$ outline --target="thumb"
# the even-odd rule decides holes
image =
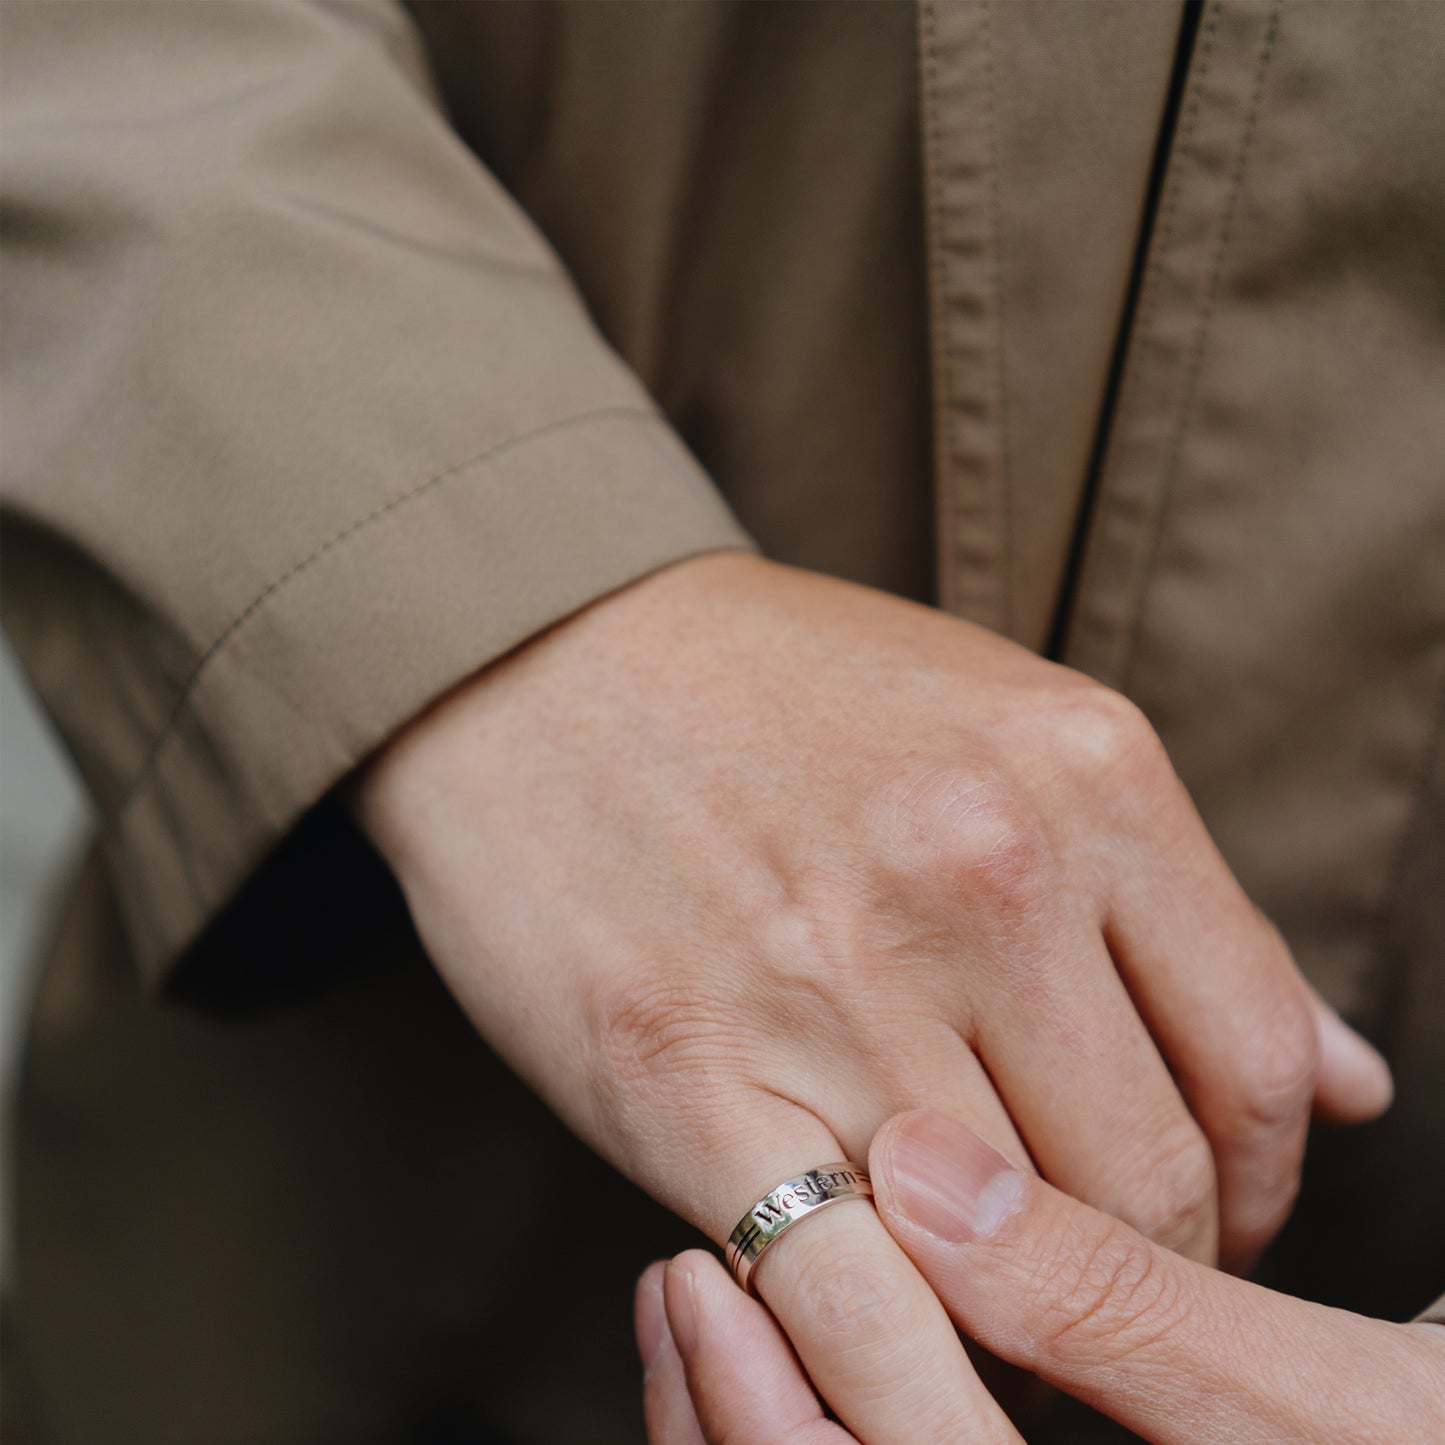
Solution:
[[[1390,1378],[1387,1363],[1400,1328],[1280,1295],[1190,1262],[1027,1174],[969,1130],[938,1114],[914,1113],[893,1119],[876,1135],[869,1158],[879,1212],[962,1330],[996,1355],[1035,1373],[1160,1445],[1195,1445],[1202,1440],[1295,1437],[1300,1422],[1318,1419],[1353,1381]]]

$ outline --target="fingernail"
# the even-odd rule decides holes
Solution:
[[[956,1243],[989,1236],[1020,1206],[1024,1177],[1014,1164],[972,1132],[940,1114],[922,1113],[913,1115],[897,1129],[890,1142],[885,1166],[892,1200],[910,1220],[933,1235]]]
[[[1321,1005],[1317,1012],[1322,1070],[1327,1070],[1342,1082],[1363,1117],[1373,1117],[1383,1112],[1393,1100],[1394,1090],[1393,1076],[1387,1062],[1377,1050],[1327,1005]]]
[[[673,1260],[667,1267],[664,1289],[667,1323],[680,1355],[685,1360],[691,1356],[697,1342],[696,1289],[688,1267]]]
[[[634,1303],[634,1327],[645,1380],[651,1373],[662,1353],[668,1334],[668,1325],[663,1293],[665,1262],[659,1261],[648,1268],[638,1281]]]

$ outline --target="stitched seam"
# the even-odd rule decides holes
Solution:
[[[1138,309],[1127,345],[1128,355],[1120,385],[1119,410],[1110,425],[1112,433],[1098,491],[1098,510],[1102,514],[1116,489],[1128,426],[1140,410],[1140,386],[1136,378],[1161,289],[1164,264],[1173,235],[1173,223],[1182,184],[1179,171],[1189,156],[1189,147],[1199,113],[1202,90],[1211,67],[1214,35],[1223,0],[1216,0],[1201,25],[1194,62],[1190,65],[1189,96],[1179,119],[1152,240],[1139,291]],[[1082,605],[1088,591],[1087,563],[1077,591]]]
[[[374,523],[471,468],[540,437],[603,418],[627,416],[657,420],[656,412],[633,406],[611,406],[575,414],[498,443],[430,475],[348,523],[262,588],[210,643],[185,681],[168,715],[132,779],[106,820],[108,824],[122,815],[155,768],[160,755],[187,708],[205,671],[234,637],[266,604],[312,565]]]
[[[1127,695],[1135,671],[1146,605],[1162,551],[1166,517],[1182,457],[1183,446],[1196,395],[1209,330],[1217,304],[1224,262],[1233,233],[1234,216],[1261,108],[1268,69],[1275,48],[1283,0],[1274,0],[1256,71],[1254,85],[1205,288],[1203,306],[1185,366],[1174,431],[1151,527],[1145,565],[1140,580],[1124,656],[1124,667],[1119,687]]]
[[[934,553],[938,574],[935,585],[941,604],[947,609],[952,599],[950,556],[952,540],[956,532],[955,495],[949,483],[947,414],[951,387],[951,366],[943,311],[945,286],[943,254],[945,245],[944,219],[940,199],[936,38],[937,19],[934,0],[923,0],[921,11],[923,76],[925,101],[923,112],[926,219],[931,248],[932,293],[930,311],[933,372],[935,502],[940,531]]]
[[[1182,185],[1177,172],[1169,184],[1158,223],[1157,240],[1146,269],[1147,275],[1135,332],[1136,342],[1142,343],[1153,318],[1162,284],[1163,267],[1173,235],[1173,224]],[[1201,30],[1198,57],[1191,89],[1192,95],[1180,124],[1176,147],[1181,163],[1189,158],[1189,146],[1199,114],[1201,95],[1213,59],[1213,36],[1224,0],[1217,0]],[[1136,386],[1129,410],[1131,418],[1139,406]]]
[[[985,90],[989,136],[991,256],[991,282],[994,294],[994,377],[998,438],[998,458],[996,470],[996,500],[1001,558],[1000,597],[1001,629],[1006,635],[1012,631],[1014,604],[1014,526],[1007,427],[1004,304],[1002,270],[998,144],[998,121],[992,27],[992,7],[986,2],[983,8],[985,40]]]

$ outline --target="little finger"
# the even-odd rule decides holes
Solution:
[[[649,1445],[708,1445],[691,1400],[684,1365],[669,1326],[663,1292],[666,1261],[657,1261],[644,1272],[637,1284],[634,1302],[634,1330],[644,1369],[643,1384],[644,1411]]]
[[[1388,1105],[1393,1087],[1386,1063],[1357,1033],[1320,1012],[1282,937],[1251,901],[1233,875],[1159,746],[1142,749],[1136,768],[1148,806],[1134,809],[1121,836],[1131,840],[1113,857],[1103,894],[1102,927],[1118,968],[1213,1149],[1220,1192],[1221,1257],[1229,1267],[1242,1268],[1266,1244],[1287,1217],[1297,1191],[1311,1107],[1318,1097],[1327,1115],[1357,1119],[1372,1118]]]

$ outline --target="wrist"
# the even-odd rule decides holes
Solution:
[[[405,724],[347,779],[338,792],[360,828],[395,871],[412,850],[408,846],[427,818],[436,817],[456,780],[456,769],[498,765],[510,744],[524,745],[531,729],[549,718],[568,716],[581,732],[587,725],[577,701],[625,674],[634,686],[640,666],[661,658],[669,666],[677,657],[678,637],[673,629],[680,609],[712,590],[757,586],[763,574],[782,570],[751,553],[733,550],[692,557],[655,572],[597,600],[457,684]]]

